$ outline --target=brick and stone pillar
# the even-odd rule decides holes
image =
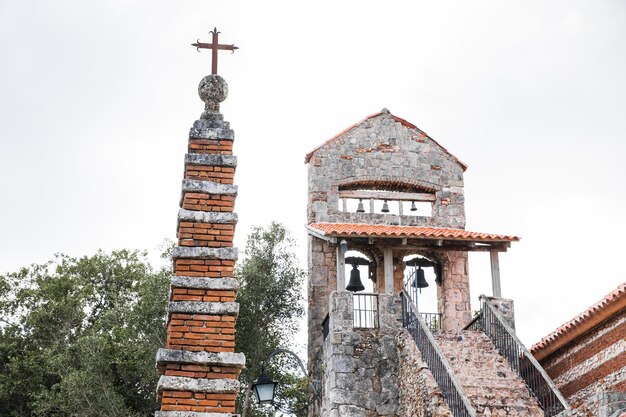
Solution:
[[[235,401],[239,388],[238,376],[245,363],[244,354],[234,353],[235,339],[235,322],[240,306],[235,302],[238,284],[233,275],[238,250],[232,246],[237,215],[233,212],[237,189],[233,182],[237,160],[232,154],[234,133],[219,111],[219,105],[227,96],[228,86],[220,75],[208,75],[199,83],[199,96],[205,103],[205,110],[190,130],[188,152],[185,156],[185,169],[177,228],[178,245],[173,251],[174,273],[172,277],[167,328],[167,347],[157,352],[157,367],[161,375],[157,388],[161,406],[155,417],[230,417],[235,411]]]

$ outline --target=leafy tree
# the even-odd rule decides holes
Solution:
[[[41,265],[34,265],[0,277],[0,416],[72,416],[91,417],[110,416],[129,417],[150,416],[157,405],[155,395],[157,376],[154,369],[154,356],[157,349],[165,345],[165,323],[169,270],[153,271],[143,253],[123,250],[107,254],[100,252],[91,257],[73,258],[58,254],[56,259]]]
[[[242,416],[271,416],[273,412],[255,404],[249,398],[249,391],[245,388],[255,381],[261,371],[261,363],[278,347],[290,347],[304,312],[301,289],[305,273],[299,266],[293,250],[294,243],[284,226],[275,222],[266,227],[254,227],[248,238],[243,259],[238,264],[236,275],[240,283],[238,298],[240,305],[240,311],[236,326],[236,351],[245,353],[247,364],[240,377],[243,389],[238,399],[237,407]],[[289,402],[290,407],[301,408],[306,402],[306,378],[296,376],[296,370],[289,358],[277,357],[265,366],[272,378],[282,382],[283,400]]]

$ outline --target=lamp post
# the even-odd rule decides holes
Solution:
[[[259,404],[271,404],[280,411],[293,414],[302,410],[293,410],[285,409],[276,403],[274,401],[276,390],[278,384],[265,374],[265,365],[270,359],[279,354],[285,354],[289,355],[296,360],[302,372],[306,378],[308,375],[303,363],[295,353],[287,349],[279,348],[268,355],[261,367],[261,374],[253,384],[251,384],[250,389],[254,394]],[[309,383],[309,386],[314,395],[314,399],[318,397],[319,394],[314,383]]]
[[[261,374],[257,380],[253,383],[251,388],[259,404],[272,404],[274,400],[275,392],[277,385],[278,384],[266,375],[262,368]]]

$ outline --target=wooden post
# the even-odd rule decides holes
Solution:
[[[492,285],[492,292],[494,297],[502,297],[501,293],[500,274],[499,266],[498,249],[491,249],[490,252],[491,267]]]
[[[384,273],[384,289],[386,294],[393,294],[393,259],[392,248],[389,246],[383,248]]]
[[[344,254],[341,249],[341,245],[339,243],[336,248],[337,254],[337,291],[344,291],[346,286],[345,279],[345,258]]]

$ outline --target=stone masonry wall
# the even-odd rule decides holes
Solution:
[[[610,417],[609,410],[626,412],[626,311],[622,311],[602,323],[542,360],[541,363],[573,408],[577,409],[577,415],[587,417]]]
[[[309,194],[308,209],[308,223],[322,222],[417,225],[441,227],[464,228],[465,222],[463,184],[463,166],[443,148],[420,130],[401,122],[384,109],[380,114],[365,120],[350,130],[329,141],[315,150],[309,162],[308,183]],[[431,217],[368,213],[345,213],[338,210],[338,187],[357,183],[378,185],[379,189],[394,185],[410,186],[423,192],[430,192],[436,196]]]
[[[398,382],[399,386],[399,404],[397,416],[426,417],[453,417],[441,391],[424,361],[415,343],[406,330],[398,335],[397,341],[399,364]]]
[[[398,379],[399,365],[395,339],[401,331],[401,306],[399,297],[382,294],[378,296],[379,316],[379,327],[374,329],[363,329],[353,328],[353,293],[341,291],[330,294],[330,330],[323,347],[323,397],[320,415],[332,417],[373,417],[397,415],[398,401]]]
[[[442,252],[437,254],[442,263],[443,269],[443,282],[438,288],[438,303],[440,311],[443,315],[442,326],[443,330],[448,331],[458,331],[471,321],[471,314],[468,263],[468,256],[467,252]]]

